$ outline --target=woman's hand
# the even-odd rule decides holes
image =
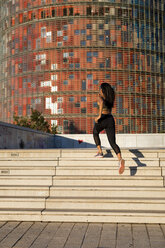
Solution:
[[[98,123],[98,121],[100,118],[101,117],[96,117],[95,120],[96,123]]]

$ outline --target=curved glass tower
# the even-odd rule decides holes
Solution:
[[[97,113],[97,100],[100,82],[109,82],[116,91],[116,99],[113,114],[116,119],[117,133],[158,133],[165,130],[165,85],[164,81],[165,77],[165,0],[92,0],[88,1],[72,0],[0,0],[0,120],[12,123],[14,113],[19,116],[30,115],[31,108],[40,110],[51,124],[57,124],[59,132],[66,133],[92,133],[94,119]]]

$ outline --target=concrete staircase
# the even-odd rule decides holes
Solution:
[[[105,157],[99,159],[94,157],[96,151],[92,149],[71,150],[65,149],[56,149],[52,150],[0,150],[0,221],[50,221],[95,222],[160,223],[165,223],[165,149],[153,150],[122,150],[123,157],[126,161],[126,169],[123,175],[118,175],[118,162],[114,153],[109,151],[104,151]]]

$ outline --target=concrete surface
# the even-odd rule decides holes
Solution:
[[[53,223],[45,222],[46,223],[38,222],[0,222],[0,247],[3,248],[165,248],[165,225],[153,224],[124,224],[89,223],[63,223],[61,222],[57,223],[51,222]]]

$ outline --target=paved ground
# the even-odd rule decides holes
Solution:
[[[0,248],[69,248],[165,248],[165,225],[151,224],[118,224],[76,223],[52,223],[30,222],[0,222]]]

